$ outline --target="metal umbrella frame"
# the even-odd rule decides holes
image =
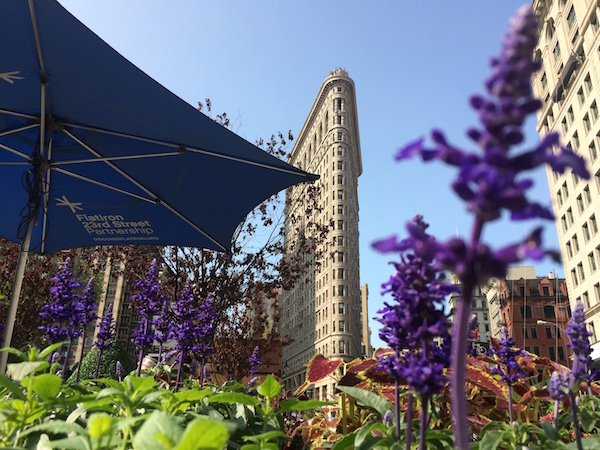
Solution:
[[[0,236],[22,244],[7,316],[4,346],[10,346],[28,251],[47,253],[67,248],[122,244],[178,245],[229,251],[232,234],[248,212],[267,198],[292,185],[319,178],[270,155],[203,115],[138,69],[89,30],[54,0],[0,0],[0,102]],[[0,374],[6,370],[7,351],[0,355]],[[20,180],[23,189],[15,188]]]

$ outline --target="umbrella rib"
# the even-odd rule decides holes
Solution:
[[[33,124],[9,130],[0,133],[0,137],[5,136],[12,134],[17,133],[21,131],[27,130],[32,128],[39,127],[39,124]]]
[[[47,233],[47,227],[48,219],[47,215],[49,200],[49,189],[44,189],[43,202],[43,221],[42,228],[41,251],[43,253],[45,253],[45,244]],[[50,186],[51,167],[46,168],[46,178],[45,180],[46,186]],[[52,137],[48,144],[48,159],[51,159],[52,151],[52,146],[53,142]]]
[[[158,200],[155,198],[147,198],[137,194],[103,183],[85,176],[81,175],[59,168],[53,167],[52,170],[77,179],[102,187],[136,198],[149,203],[156,204]]]
[[[228,155],[220,154],[216,152],[186,146],[182,146],[187,150],[197,153],[238,162],[280,172],[300,175],[297,170],[292,170],[258,162],[238,157]],[[164,141],[141,137],[119,132],[109,131],[93,127],[63,123],[64,126],[111,135],[154,144],[166,146],[180,149],[182,145]]]
[[[161,199],[123,171],[114,165],[109,161],[105,161],[106,164],[126,179],[149,195],[155,198],[154,203],[158,202],[173,213],[224,251],[228,251],[219,242],[187,218],[180,213],[170,205]],[[62,131],[94,155],[100,157],[100,154],[67,130],[62,129]],[[68,172],[63,169],[56,168],[53,170],[56,170],[66,174],[71,174],[77,177],[81,177],[81,176]],[[117,190],[117,188],[106,186],[111,189]],[[136,196],[134,194],[129,194],[123,190],[123,193]],[[94,182],[96,184],[100,184],[91,179],[90,182]],[[150,200],[138,197],[149,202]]]
[[[24,153],[18,151],[12,148],[2,144],[0,144],[0,148],[1,148],[8,151],[9,152],[21,157],[26,160],[29,161],[30,156]]]
[[[39,117],[32,115],[30,115],[8,110],[0,109],[0,114],[5,114],[23,118],[34,119],[39,120]]]
[[[29,6],[32,23],[34,36],[36,45],[36,49],[42,75],[46,73],[45,68],[43,57],[42,55],[41,44],[35,11],[34,9],[33,0],[29,0]]]
[[[85,159],[62,161],[53,161],[54,166],[59,166],[75,164],[100,162],[115,161],[126,160],[141,159],[153,157],[160,157],[173,156],[180,155],[180,152],[167,152],[163,153],[152,154],[138,155],[124,156],[110,157],[103,157],[92,159]]]

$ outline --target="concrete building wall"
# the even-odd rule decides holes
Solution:
[[[533,0],[532,7],[539,19],[540,40],[534,56],[542,62],[542,67],[532,78],[533,93],[545,103],[538,113],[537,130],[543,138],[548,132],[559,132],[563,143],[585,158],[591,175],[591,180],[582,180],[569,171],[561,175],[547,168],[547,174],[571,308],[578,301],[582,301],[585,307],[586,320],[592,333],[592,342],[597,342],[600,328],[600,236],[598,232],[600,216],[600,129],[599,111],[600,105],[600,32],[599,23],[600,11],[597,2],[585,0]]]
[[[312,220],[331,226],[327,242],[315,249],[325,256],[319,261],[314,254],[300,255],[311,267],[292,289],[282,292],[281,330],[284,341],[292,340],[283,350],[283,382],[288,390],[304,382],[307,362],[316,354],[348,361],[361,356],[361,297],[359,279],[358,217],[359,213],[357,190],[358,177],[363,172],[358,128],[355,86],[344,69],[336,69],[325,79],[292,151],[289,163],[319,175],[320,199],[321,210]],[[307,229],[308,224],[303,222],[302,202],[309,187],[305,184],[289,188],[286,193],[285,228],[285,243],[288,254],[293,253],[294,240]],[[315,387],[324,399],[333,390],[333,379]]]

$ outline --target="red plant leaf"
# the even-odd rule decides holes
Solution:
[[[307,375],[307,381],[312,384],[318,382],[322,380],[333,373],[340,368],[343,364],[343,360],[329,360],[321,355],[315,355],[310,361],[308,366]]]
[[[466,374],[466,380],[471,383],[482,389],[492,393],[500,398],[507,399],[508,389],[504,383],[501,383],[497,380],[491,374],[473,366],[468,366]]]

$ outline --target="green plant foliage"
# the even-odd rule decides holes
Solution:
[[[104,378],[119,379],[115,373],[116,367],[116,362],[120,361],[124,368],[126,375],[135,369],[135,367],[121,343],[115,340],[115,345],[111,348],[107,349],[102,352],[101,360],[98,377]],[[91,351],[83,358],[81,365],[80,380],[90,380],[95,379],[96,366],[99,351],[97,347],[93,347]],[[69,381],[74,381],[75,377],[75,373],[70,376]]]

